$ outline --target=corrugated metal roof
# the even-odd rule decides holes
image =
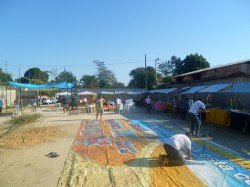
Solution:
[[[236,83],[232,85],[234,86],[230,89],[225,91],[226,92],[250,92],[250,82],[245,82],[243,83]]]
[[[221,84],[211,85],[207,87],[206,88],[199,91],[200,92],[204,92],[202,93],[207,92],[216,92],[224,89],[232,85],[233,84],[230,83],[226,84]]]
[[[189,89],[187,91],[181,92],[184,94],[190,94],[195,93],[207,87],[208,86],[195,86],[197,87],[193,87]]]
[[[171,88],[167,89],[164,89],[160,91],[157,92],[159,93],[169,93],[177,89],[178,88]]]
[[[185,87],[181,88],[174,90],[174,92],[178,92],[181,93],[191,88],[192,87]]]
[[[126,94],[133,95],[137,95],[147,93],[147,91],[130,91]]]
[[[170,88],[166,89],[152,90],[148,91],[148,93],[169,93],[177,89],[178,88]]]
[[[248,59],[246,60],[240,61],[232,63],[230,63],[219,65],[213,67],[201,69],[194,71],[178,75],[172,77],[180,77],[193,74],[206,71],[219,68],[224,67],[235,65],[240,64],[246,63],[250,63],[250,59]]]

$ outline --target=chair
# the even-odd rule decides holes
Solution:
[[[129,114],[130,110],[134,110],[135,102],[134,104],[133,99],[128,99],[127,101],[126,99],[126,104],[124,106],[124,111],[128,112]]]
[[[125,104],[123,108],[124,109],[124,113],[130,113],[130,105],[129,104]]]
[[[117,111],[119,114],[123,112],[123,102],[122,104],[121,99],[117,99]]]

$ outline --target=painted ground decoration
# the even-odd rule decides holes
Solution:
[[[160,153],[164,153],[162,146],[162,142],[171,135],[179,133],[185,133],[185,131],[170,124],[154,119],[137,120],[117,119],[110,119],[108,120],[83,120],[80,125],[70,152],[65,164],[58,186],[237,186],[249,186],[249,158],[239,154],[231,150],[204,139],[198,139],[193,141],[193,147],[192,151],[196,159],[188,161],[186,166],[170,167],[160,167],[157,160]]]

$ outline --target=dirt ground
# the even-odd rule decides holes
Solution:
[[[37,112],[41,113],[43,117],[36,123],[25,125],[13,131],[7,136],[0,138],[0,162],[1,166],[0,171],[0,186],[3,187],[21,186],[30,187],[56,187],[72,144],[81,120],[86,119],[95,119],[95,114],[85,114],[82,112],[69,114],[63,114],[62,110],[53,111],[49,106],[42,106]],[[250,138],[249,133],[242,134],[241,132],[233,129],[223,128],[216,125],[203,123],[201,130],[201,134],[210,140],[244,154],[250,155]],[[120,114],[112,112],[105,112],[103,119],[125,118],[130,119],[143,119],[153,117],[159,120],[163,120],[187,130],[189,129],[189,122],[178,118],[173,118],[170,114],[154,111],[149,115],[145,112],[145,108],[137,107],[134,113]],[[4,121],[10,119],[10,116],[0,116],[0,128],[4,126]],[[54,157],[45,156],[52,152],[55,152],[60,156]],[[26,113],[33,113],[30,111],[26,111]]]

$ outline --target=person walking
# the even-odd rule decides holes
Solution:
[[[189,110],[190,126],[190,131],[192,135],[193,136],[199,137],[199,133],[201,125],[201,119],[199,115],[200,112],[207,112],[205,106],[205,105],[201,100],[200,98],[198,101],[194,102]],[[194,135],[194,131],[196,132]]]
[[[37,98],[36,100],[34,96],[31,100],[31,103],[33,112],[37,111]]]
[[[105,101],[102,96],[102,94],[97,101],[96,104],[96,119],[98,119],[98,115],[100,114],[100,119],[102,119],[102,115],[104,111],[103,104]]]
[[[161,165],[168,166],[178,166],[185,165],[185,158],[183,155],[182,151],[187,154],[187,159],[192,159],[191,150],[191,140],[192,136],[190,132],[186,132],[185,134],[178,134],[174,135],[167,139],[163,146],[165,151],[166,151],[167,155],[160,155],[159,160],[158,160]]]
[[[150,113],[150,112],[152,108],[151,104],[152,106],[152,103],[149,95],[145,100],[146,104],[146,109],[149,115]]]
[[[65,96],[63,96],[61,101],[62,103],[63,110],[64,114],[68,113],[69,105],[69,99]]]

